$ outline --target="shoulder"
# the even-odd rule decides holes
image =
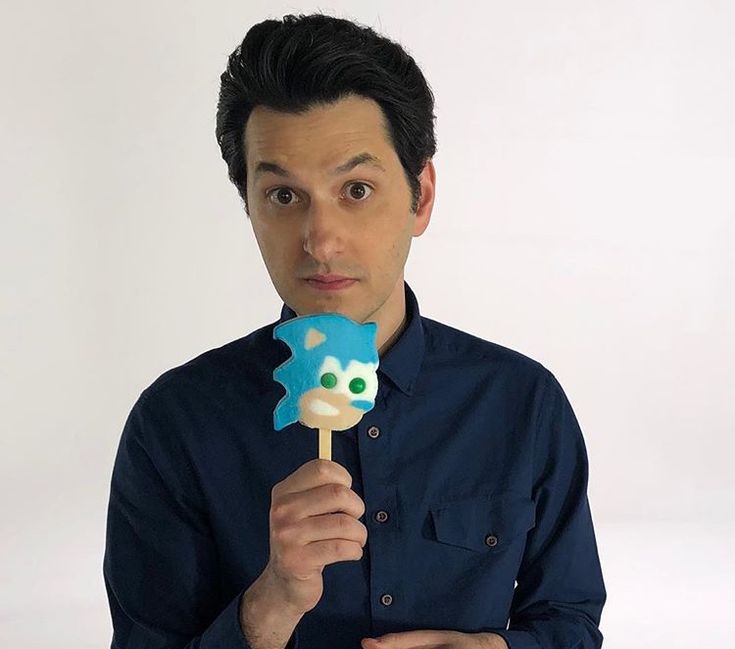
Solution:
[[[199,400],[206,395],[224,395],[233,388],[234,383],[240,385],[244,382],[257,390],[257,386],[265,386],[272,373],[272,356],[278,351],[271,334],[276,323],[270,323],[242,337],[205,351],[182,363],[165,371],[143,390],[139,400],[144,403],[164,399],[166,395],[175,395],[179,397],[191,396]]]
[[[481,368],[525,378],[544,384],[553,379],[553,375],[541,362],[522,352],[483,338],[435,320],[422,316],[425,340],[425,346],[429,362],[438,364],[451,363],[460,368]]]
[[[506,403],[521,403],[527,408],[539,429],[553,429],[566,436],[570,433],[578,439],[581,435],[574,411],[563,387],[554,373],[538,360],[518,350],[510,348],[428,318],[421,317],[424,330],[427,368],[436,383],[443,384],[450,381],[473,387],[477,394],[497,395]]]

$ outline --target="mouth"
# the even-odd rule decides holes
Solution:
[[[309,402],[309,410],[316,415],[327,416],[335,416],[340,414],[340,410],[334,406],[321,399],[314,399]]]
[[[344,276],[329,274],[331,275],[315,275],[305,278],[304,279],[309,286],[320,291],[331,291],[340,290],[351,286],[359,280]]]

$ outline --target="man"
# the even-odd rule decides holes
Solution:
[[[273,337],[275,322],[163,374],[141,394],[126,422],[112,475],[104,572],[117,648],[337,648],[552,649],[601,647],[599,620],[606,597],[587,497],[587,456],[582,435],[569,402],[553,374],[529,357],[421,316],[403,272],[412,240],[428,228],[435,195],[433,96],[415,62],[398,45],[348,21],[315,14],[256,24],[230,59],[222,80],[216,132],[232,180],[240,193],[270,277],[284,304],[279,322],[308,313],[339,312],[359,322],[377,322],[379,392],[374,406],[353,429],[333,434],[334,461],[316,459],[316,433],[297,423],[275,432],[271,413],[284,392],[271,375],[291,352]]]

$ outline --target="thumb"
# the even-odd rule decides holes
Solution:
[[[396,633],[389,633],[377,638],[366,638],[361,641],[362,649],[429,649],[439,647],[446,644],[447,639],[446,632],[442,631],[422,630]]]
[[[362,649],[387,649],[387,645],[386,645],[378,638],[363,638],[361,641],[361,645]]]

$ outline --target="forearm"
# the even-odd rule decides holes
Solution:
[[[264,572],[245,592],[242,597],[240,607],[240,625],[245,636],[252,649],[284,649],[288,642],[303,614],[297,612],[288,606],[278,597]]]
[[[508,645],[502,637],[494,633],[486,632],[477,634],[485,643],[481,645],[483,649],[509,649]]]

